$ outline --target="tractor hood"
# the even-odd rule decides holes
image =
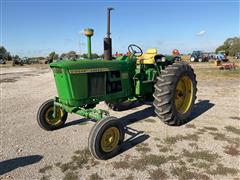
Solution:
[[[105,60],[86,60],[88,59],[82,60],[71,61],[67,60],[63,60],[51,63],[50,66],[53,70],[55,72],[59,70],[66,70],[70,72],[68,73],[75,74],[82,73],[101,72],[112,71],[114,70],[125,69],[126,71],[136,67],[135,66],[136,62],[135,59],[131,60],[128,58],[120,60],[111,60],[113,61]]]

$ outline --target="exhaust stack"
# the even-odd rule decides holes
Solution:
[[[111,35],[110,30],[110,21],[111,11],[115,9],[113,8],[108,8],[107,11],[108,20],[107,21],[107,36],[108,37],[104,38],[104,59],[107,60],[112,60],[112,40],[110,36]]]

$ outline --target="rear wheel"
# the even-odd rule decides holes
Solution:
[[[179,62],[169,65],[166,69],[162,71],[160,76],[158,77],[155,85],[154,100],[153,104],[155,108],[155,112],[161,121],[169,125],[181,125],[187,122],[193,108],[194,102],[196,98],[196,90],[197,92],[196,83],[197,85],[196,77],[193,70],[190,65],[184,62]]]
[[[119,150],[120,150],[120,146],[123,141],[124,137],[124,129],[122,124],[117,118],[113,117],[106,117],[95,124],[91,131],[88,139],[88,143],[89,149],[92,155],[96,158],[105,160],[113,157],[118,154]]]
[[[54,113],[54,100],[51,99],[43,103],[40,107],[37,114],[37,121],[39,125],[42,129],[50,131],[53,130],[58,129],[62,127],[66,121],[67,117],[67,112],[58,106],[55,107],[55,116]]]
[[[109,108],[115,111],[124,111],[132,108],[133,106],[133,102],[131,101],[125,101],[123,102],[112,103],[106,102],[106,103]]]
[[[194,56],[193,58],[192,56],[190,59],[191,62],[194,62],[195,60]]]

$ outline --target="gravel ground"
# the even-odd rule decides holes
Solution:
[[[51,132],[44,131],[38,125],[36,119],[37,110],[42,103],[56,95],[56,90],[52,73],[49,68],[27,67],[21,67],[1,68],[1,78],[0,82],[1,88],[1,126],[0,179],[125,179],[233,179],[237,180],[240,175],[240,110],[239,73],[230,76],[228,72],[223,76],[211,75],[205,76],[204,69],[205,65],[195,65],[197,74],[198,86],[197,100],[191,120],[188,124],[178,127],[171,127],[164,124],[154,115],[151,104],[145,104],[123,112],[110,111],[111,115],[121,118],[126,124],[126,136],[122,152],[117,156],[107,161],[98,161],[92,158],[86,149],[88,136],[94,122],[85,119],[73,114],[69,114],[67,123],[64,128]],[[98,104],[98,108],[109,109],[103,104]]]

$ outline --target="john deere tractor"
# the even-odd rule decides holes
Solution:
[[[193,69],[187,63],[179,61],[175,62],[158,53],[156,49],[149,49],[145,54],[139,46],[132,44],[128,46],[129,54],[112,59],[112,41],[110,35],[110,13],[112,9],[108,8],[108,31],[107,36],[104,40],[104,60],[96,60],[91,58],[91,37],[93,34],[93,29],[85,29],[85,34],[88,38],[88,59],[71,61],[65,60],[54,62],[50,64],[52,70],[54,75],[58,96],[43,103],[39,109],[37,115],[37,121],[41,128],[51,131],[63,127],[69,113],[74,113],[90,119],[97,120],[90,133],[88,141],[89,150],[94,157],[98,159],[108,159],[116,155],[120,149],[124,138],[124,127],[122,122],[115,117],[110,116],[108,111],[101,109],[96,109],[95,106],[100,102],[105,101],[110,108],[117,111],[132,107],[131,101],[140,101],[151,100],[155,109],[155,113],[160,120],[169,125],[178,126],[187,122],[193,108],[194,102],[196,98],[196,78]]]

